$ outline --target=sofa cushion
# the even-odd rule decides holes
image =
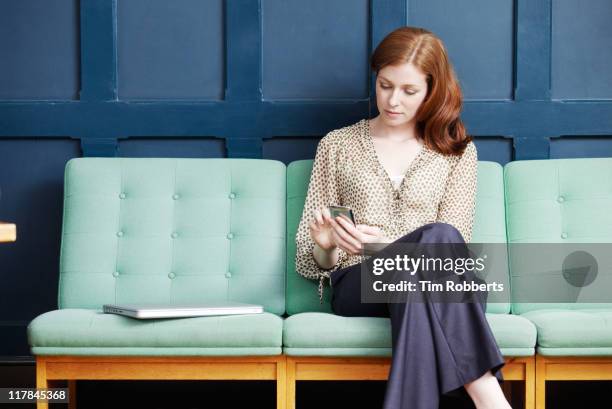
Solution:
[[[289,315],[305,312],[324,312],[331,313],[331,291],[324,291],[324,303],[320,305],[317,293],[317,282],[299,276],[295,269],[295,259],[296,247],[295,238],[305,202],[313,161],[309,160],[299,160],[291,163],[287,169],[287,299],[286,311]],[[472,243],[506,243],[503,177],[503,169],[498,163],[479,161],[478,166],[478,182],[475,219],[472,238]],[[487,313],[508,313],[510,309],[510,301],[508,292],[494,296],[490,295],[491,302],[487,304]],[[505,288],[509,288],[509,279],[507,269],[503,268],[487,276],[486,281],[504,283]],[[503,258],[507,256],[504,250]]]
[[[246,315],[140,320],[112,314],[104,314],[100,310],[80,309],[62,309],[44,313],[33,320],[28,327],[28,338],[34,355],[161,355],[166,356],[189,355],[276,355],[281,353],[282,331],[282,317],[269,313]]]
[[[352,356],[391,356],[391,327],[389,318],[365,317],[343,317],[331,313],[307,312],[290,316],[284,321],[283,330],[283,340],[284,352],[288,355]]]
[[[570,310],[556,309],[534,310],[521,315],[534,323],[537,329],[538,352],[544,355],[612,355],[612,308],[603,308],[597,309],[593,308],[586,310]]]
[[[520,316],[508,314],[495,314],[487,313],[486,316],[495,338],[503,354],[507,356],[524,356],[533,355],[535,351],[537,333],[536,328],[530,321]]]
[[[567,159],[516,161],[506,165],[504,177],[512,295],[512,313],[521,314],[532,310],[561,308],[572,309],[591,308],[589,302],[608,303],[597,307],[612,308],[612,294],[609,289],[612,284],[612,273],[606,246],[594,246],[590,243],[612,243],[612,184],[598,182],[612,178],[612,158],[591,158],[587,159]],[[599,265],[599,270],[595,280],[589,285],[577,287],[566,281],[562,272],[563,256],[556,253],[568,254],[576,250],[592,252]],[[549,253],[545,246],[537,246],[537,243],[559,243],[554,257],[546,257],[543,253]],[[601,252],[605,255],[601,258],[596,252]]]
[[[64,210],[60,265],[59,308],[86,308],[99,309],[106,303],[194,304],[200,302],[229,300],[263,305],[266,311],[283,315],[285,306],[286,167],[282,162],[258,159],[85,158],[69,160],[65,171]]]
[[[391,333],[390,320],[386,318],[364,317],[344,317],[332,314],[316,312],[295,314],[284,321],[283,334],[283,350],[287,355],[302,356],[391,356]],[[526,356],[533,355],[536,338],[536,331],[534,325],[527,319],[517,316],[506,314],[488,314],[487,318],[502,353],[507,356]]]

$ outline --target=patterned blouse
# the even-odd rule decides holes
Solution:
[[[356,224],[365,224],[381,228],[388,238],[394,241],[427,223],[440,222],[451,224],[459,230],[467,243],[471,238],[474,212],[477,177],[477,154],[475,145],[471,141],[462,155],[444,155],[424,145],[411,164],[397,188],[379,160],[370,133],[369,121],[364,119],[357,123],[331,132],[321,139],[318,145],[308,188],[306,200],[296,236],[296,270],[301,276],[319,281],[319,299],[322,304],[324,281],[332,272],[362,262],[365,258],[362,254],[350,255],[340,248],[338,262],[329,269],[320,268],[313,256],[314,242],[310,236],[309,223],[313,218],[313,211],[329,205],[339,205],[352,207]]]

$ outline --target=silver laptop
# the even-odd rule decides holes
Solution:
[[[227,301],[225,302],[215,302],[184,305],[141,304],[107,304],[103,305],[103,312],[122,315],[139,319],[170,318],[205,316],[212,316],[262,313],[264,308],[260,305],[249,304]]]

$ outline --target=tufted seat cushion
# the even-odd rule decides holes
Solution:
[[[44,313],[33,320],[28,327],[28,338],[34,355],[120,355],[178,356],[187,355],[195,356],[230,355],[277,355],[281,353],[282,331],[282,318],[270,313],[212,317],[201,317],[173,319],[138,320],[113,314],[104,314],[100,310],[84,309],[63,309]]]
[[[364,317],[344,317],[327,313],[312,312],[293,315],[284,321],[283,338],[284,351],[287,355],[302,356],[391,356],[391,333],[390,320],[386,318]],[[501,351],[506,356],[528,356],[533,355],[536,341],[536,330],[534,325],[528,320],[522,317],[508,314],[488,314],[487,318]]]
[[[537,328],[538,352],[543,355],[563,355],[567,356],[574,355],[594,356],[601,355],[612,355],[612,308],[574,310],[552,309],[533,310],[521,315],[534,323]]]
[[[284,320],[283,337],[284,352],[288,355],[348,356],[391,356],[391,333],[390,320],[386,318],[366,317],[344,317],[329,313],[307,312],[293,315]]]

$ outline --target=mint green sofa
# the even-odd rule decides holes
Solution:
[[[313,160],[292,162],[288,167],[277,161],[249,159],[158,159],[82,158],[70,160],[66,166],[58,309],[36,317],[28,326],[28,338],[37,362],[37,386],[50,387],[58,380],[68,380],[72,394],[77,379],[268,379],[277,383],[277,408],[295,408],[295,383],[300,380],[384,380],[388,376],[391,348],[389,320],[384,318],[342,317],[331,314],[328,289],[323,305],[319,304],[315,283],[295,273],[295,234],[302,211]],[[480,162],[475,224],[472,242],[494,243],[547,242],[609,242],[612,237],[612,185],[590,182],[595,176],[612,174],[612,159],[517,161],[503,167],[491,162]],[[487,318],[508,364],[503,369],[506,380],[525,380],[525,408],[543,407],[546,379],[612,379],[612,331],[608,324],[612,305],[564,304],[549,305],[517,302],[521,288],[535,273],[516,268],[512,247],[508,247],[509,267],[493,272],[495,280],[510,284],[513,299],[496,299],[487,305]],[[223,299],[262,304],[266,312],[260,315],[141,321],[101,313],[101,304],[120,302],[183,303]],[[592,292],[610,287],[610,270],[601,271]],[[563,282],[547,281],[547,291],[564,291]]]
[[[32,353],[37,359],[37,386],[47,387],[57,380],[68,380],[72,390],[77,379],[267,379],[277,381],[277,407],[285,407],[285,360],[282,354],[282,316],[285,312],[286,168],[281,162],[249,159],[148,159],[80,158],[71,160],[66,164],[58,308],[34,318],[27,329]],[[265,313],[254,315],[140,321],[121,316],[102,314],[101,308],[104,303],[192,303],[227,299],[264,305]]]
[[[316,294],[316,283],[297,275],[293,261],[295,256],[295,236],[305,200],[312,164],[310,160],[293,162],[289,166],[287,172],[287,225],[288,229],[287,258],[287,314],[291,316],[285,320],[283,340],[285,354],[292,356],[312,355],[317,356],[391,356],[390,322],[388,318],[342,317],[331,314],[330,291],[325,292],[325,303],[321,305]],[[479,162],[478,178],[477,208],[472,243],[506,243],[506,233],[504,210],[503,171],[499,164],[491,162]],[[528,320],[520,316],[510,314],[510,299],[504,302],[488,303],[487,308],[487,317],[504,356],[533,356],[536,338],[536,327]],[[508,270],[495,272],[496,276],[489,279],[509,285]]]
[[[287,357],[288,407],[292,409],[296,381],[333,379],[358,380],[387,379],[389,359],[391,352],[390,320],[386,318],[336,316],[332,313],[330,303],[330,291],[326,291],[323,306],[319,303],[315,282],[303,278],[296,273],[294,260],[296,249],[294,240],[304,204],[313,161],[309,160],[292,162],[287,168],[287,313],[289,317],[284,321],[283,350]],[[525,381],[526,407],[533,407],[534,391],[536,328],[527,318],[511,314],[510,298],[487,304],[487,318],[507,363],[504,372],[505,379]],[[472,243],[506,243],[506,233],[504,201],[503,169],[499,164],[492,162],[479,162],[476,215]],[[487,280],[494,280],[509,285],[508,269],[494,272]]]
[[[536,407],[545,408],[545,381],[550,380],[612,380],[612,266],[600,261],[598,275],[591,284],[578,289],[565,280],[561,274],[548,274],[541,271],[559,271],[561,261],[542,256],[538,268],[523,265],[521,243],[573,243],[572,249],[580,249],[591,243],[612,243],[612,158],[519,161],[510,163],[505,167],[506,214],[513,294],[512,313],[528,319],[537,327],[536,384]],[[521,293],[534,285],[552,295],[577,294],[577,303],[535,303],[521,297]],[[602,246],[605,252],[608,246]]]

